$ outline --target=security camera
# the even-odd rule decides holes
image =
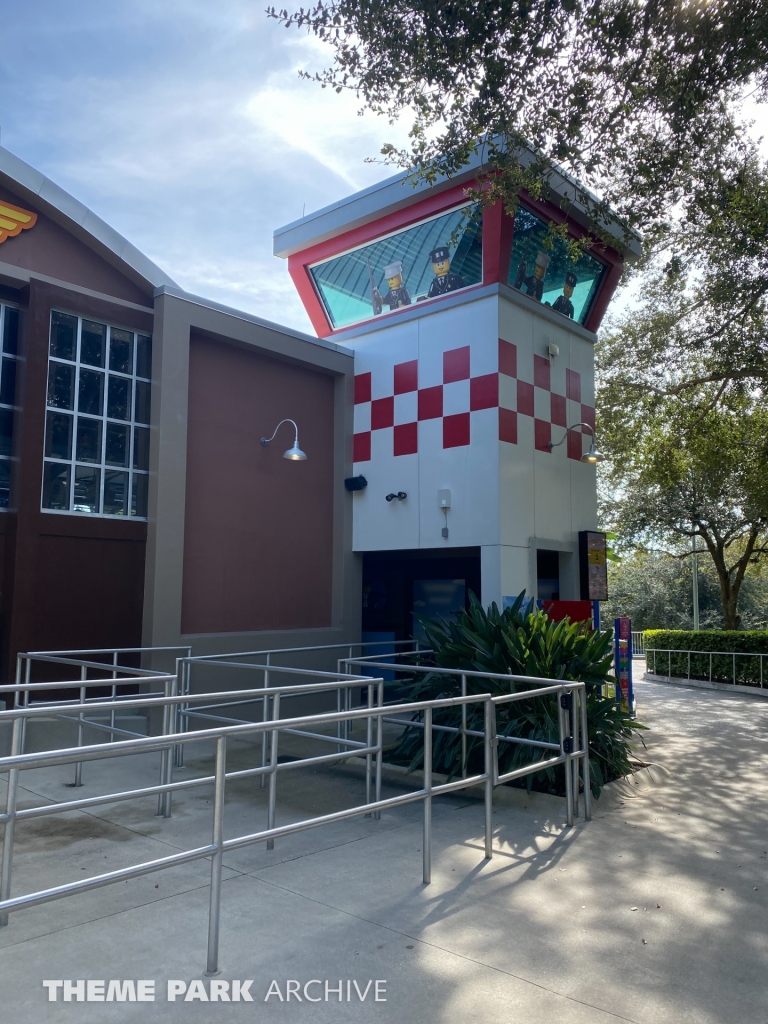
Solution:
[[[387,495],[385,500],[388,502],[395,500],[405,500],[407,497],[407,492],[402,491],[395,493],[391,493]]]

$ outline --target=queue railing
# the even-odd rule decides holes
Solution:
[[[54,714],[81,716],[93,709],[93,702],[35,705],[20,703],[0,715],[13,723],[11,755],[0,759],[0,773],[8,772],[6,807],[0,818],[4,828],[2,863],[0,871],[0,924],[7,924],[9,913],[207,857],[211,857],[211,876],[206,973],[218,972],[223,855],[230,850],[261,843],[273,846],[275,839],[361,815],[379,816],[382,811],[416,801],[423,802],[423,883],[431,882],[432,848],[432,798],[480,785],[484,785],[484,857],[491,859],[493,786],[563,763],[566,777],[568,825],[573,824],[572,764],[581,760],[588,776],[588,747],[585,727],[581,729],[582,742],[574,746],[573,719],[569,719],[568,706],[586,708],[583,683],[543,679],[534,689],[494,697],[487,693],[398,704],[399,715],[419,715],[423,734],[423,787],[388,798],[381,798],[381,764],[383,748],[383,724],[393,707],[383,705],[383,679],[347,676],[324,681],[254,689],[135,697],[102,701],[100,709],[112,712],[138,707],[168,709],[170,724],[175,725],[179,707],[254,698],[269,699],[270,720],[217,726],[212,728],[120,740],[31,754],[23,752],[24,723],[35,717]],[[23,895],[11,896],[11,886],[15,825],[20,820],[155,795],[161,800],[175,791],[212,785],[214,794],[211,842],[171,855]],[[376,758],[375,792],[368,775],[365,801],[352,807],[284,825],[275,823],[275,798],[279,772],[340,760],[339,752],[280,762],[278,756],[279,737],[283,732],[316,737],[339,721],[368,722],[365,745],[347,739],[344,757],[363,756]],[[25,770],[153,752],[166,753],[166,763],[173,763],[169,753],[178,745],[215,742],[214,774],[200,778],[162,781],[158,785],[18,809],[19,775]],[[496,707],[506,703],[556,695],[560,745],[548,744],[547,757],[510,772],[499,773]],[[435,785],[432,771],[433,715],[436,710],[476,703],[483,706],[483,771]],[[267,775],[270,781],[266,829],[225,839],[224,790],[228,779]],[[281,718],[281,699],[287,694],[327,692],[340,687],[359,688],[368,694],[364,707]],[[228,773],[226,768],[228,742],[266,734],[271,734],[268,763]],[[591,815],[588,787],[585,791],[585,818]]]

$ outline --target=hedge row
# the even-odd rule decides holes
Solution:
[[[732,652],[724,655],[714,656],[703,654],[680,655],[658,654],[655,659],[658,674],[669,674],[675,677],[707,679],[714,681],[756,686],[768,685],[768,658],[761,659],[750,655],[759,654],[768,654],[768,630],[738,631],[714,630],[697,631],[681,630],[646,630],[643,634],[643,641],[649,668],[653,672],[654,660],[653,651],[707,651]],[[735,661],[735,679],[733,653],[737,655]]]
[[[715,651],[754,653],[768,653],[768,630],[747,630],[743,631],[729,630],[670,630],[654,629],[643,631],[643,641],[645,649]]]

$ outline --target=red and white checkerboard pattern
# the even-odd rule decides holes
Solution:
[[[518,417],[527,416],[534,420],[534,448],[547,453],[553,426],[562,428],[583,421],[594,427],[595,409],[581,402],[581,378],[579,373],[566,368],[566,395],[557,394],[551,387],[551,366],[548,358],[534,354],[534,381],[519,380],[517,372],[517,346],[499,338],[498,347],[498,372],[471,376],[471,347],[467,345],[443,352],[442,383],[420,388],[418,359],[394,365],[390,396],[372,400],[372,373],[368,372],[355,375],[355,410],[354,463],[363,463],[371,460],[371,437],[373,431],[391,431],[393,456],[416,454],[419,450],[419,423],[427,420],[442,419],[442,445],[444,449],[471,445],[471,412],[498,408],[499,441],[518,444]],[[581,430],[568,434],[567,453],[569,458],[579,460],[583,452]],[[554,440],[561,440],[559,430]]]

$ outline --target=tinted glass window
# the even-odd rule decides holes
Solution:
[[[515,215],[513,245],[509,270],[508,283],[537,301],[544,303],[563,315],[580,323],[585,322],[607,266],[587,253],[583,253],[574,261],[569,254],[566,244],[559,239],[549,237],[549,224],[521,206]]]
[[[47,405],[65,409],[74,409],[74,391],[75,367],[64,363],[51,362],[49,366],[48,389]]]
[[[83,321],[82,325],[81,338],[80,361],[85,364],[102,367],[104,366],[106,345],[106,326],[101,324],[88,321]]]
[[[142,425],[149,422],[151,398],[151,337],[54,310],[51,314],[51,353],[49,363],[42,499],[43,510],[141,518],[146,518],[149,462],[149,428]],[[13,422],[13,408],[5,416],[2,399],[13,400],[15,359],[5,356],[0,357],[0,464],[12,448],[9,427]],[[6,361],[14,365],[6,372]]]
[[[112,328],[110,332],[110,349],[109,370],[130,375],[133,371],[133,333]]]
[[[51,317],[50,356],[63,359],[74,360],[76,356],[78,320],[75,316],[54,311]]]
[[[323,301],[331,323],[336,327],[342,327],[431,298],[436,298],[482,281],[482,220],[479,208],[471,206],[447,213],[312,267],[310,272]]]
[[[3,330],[3,352],[10,354],[17,354],[17,347],[19,316],[18,310],[12,307],[5,307]]]

